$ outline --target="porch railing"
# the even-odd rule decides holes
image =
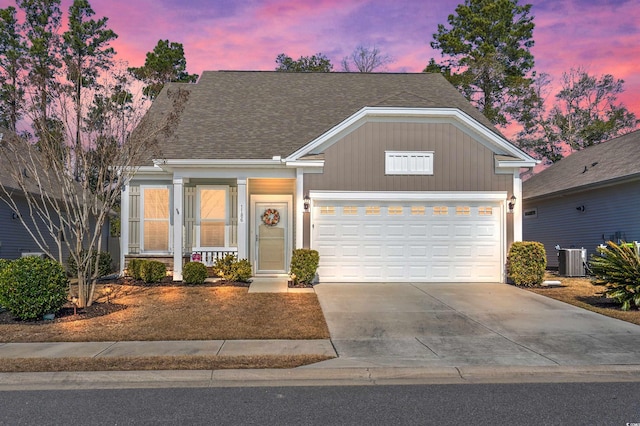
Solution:
[[[194,262],[200,262],[209,267],[213,266],[216,260],[222,258],[228,254],[237,254],[237,247],[193,247],[190,260]]]

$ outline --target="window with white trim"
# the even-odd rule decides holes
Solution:
[[[323,215],[334,215],[335,213],[335,207],[333,206],[321,206],[320,209],[320,214]]]
[[[224,186],[199,186],[197,193],[196,239],[197,247],[228,247],[228,242],[227,222],[228,214],[228,187]]]
[[[468,206],[457,206],[456,209],[456,215],[461,216],[469,216],[470,214],[470,207]]]
[[[426,210],[424,206],[412,206],[411,209],[411,214],[414,215],[425,215],[425,212]]]
[[[448,215],[448,207],[446,206],[434,206],[433,209],[433,215]]]
[[[489,206],[480,206],[478,212],[480,217],[481,216],[489,216],[493,215],[493,208]]]
[[[170,239],[170,192],[169,187],[164,186],[160,187],[146,186],[141,186],[141,216],[142,220],[141,233],[141,250],[145,252],[168,252]]]
[[[433,159],[434,153],[430,151],[385,151],[385,175],[433,175]]]
[[[401,206],[389,206],[388,209],[388,215],[402,215],[403,213],[403,207]]]
[[[343,215],[357,215],[358,213],[358,207],[356,206],[344,206],[343,209]]]
[[[380,213],[380,207],[378,206],[367,206],[365,209],[365,215],[379,215]]]

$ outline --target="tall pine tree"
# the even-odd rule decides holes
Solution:
[[[439,64],[432,57],[424,72],[441,72],[455,86],[495,125],[507,125],[511,117],[518,117],[520,112],[517,108],[520,98],[534,95],[530,88],[536,73],[533,73],[534,59],[530,49],[534,44],[533,36],[534,22],[530,13],[531,5],[519,5],[517,0],[465,0],[464,4],[458,5],[455,10],[456,14],[449,15],[448,20],[449,28],[439,23],[437,33],[433,34],[432,48],[441,51],[444,60]]]

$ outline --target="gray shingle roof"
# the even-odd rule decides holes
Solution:
[[[274,156],[286,157],[343,121],[364,107],[397,107],[458,108],[496,133],[500,134],[482,114],[464,99],[462,95],[439,74],[329,73],[295,73],[239,71],[205,71],[196,84],[167,84],[148,112],[150,120],[167,112],[169,104],[167,92],[180,87],[191,92],[179,123],[172,134],[160,139],[160,149],[165,159],[270,159]]]
[[[523,195],[525,199],[548,196],[569,191],[579,190],[594,186],[604,185],[619,180],[640,177],[640,130],[613,139],[604,143],[599,144],[574,153],[565,158],[527,180],[523,184]]]

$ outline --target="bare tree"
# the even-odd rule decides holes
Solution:
[[[351,72],[354,65],[356,72],[370,73],[378,69],[384,70],[385,66],[395,61],[388,55],[380,53],[382,52],[375,45],[371,47],[360,45],[354,49],[350,56],[344,57],[341,62],[342,68],[344,72]]]
[[[39,247],[48,256],[62,261],[63,248],[67,250],[77,266],[78,290],[78,306],[91,306],[98,274],[99,258],[96,254],[102,245],[102,228],[119,199],[122,190],[140,166],[161,155],[157,152],[156,137],[162,132],[170,132],[175,126],[189,92],[179,89],[168,92],[167,113],[163,122],[152,122],[142,116],[143,108],[122,108],[123,102],[112,96],[122,92],[122,79],[117,79],[113,85],[104,85],[95,95],[100,109],[99,113],[87,114],[79,133],[81,140],[76,144],[76,136],[74,101],[62,87],[53,97],[58,103],[56,107],[62,117],[57,129],[42,133],[37,144],[30,143],[12,132],[4,132],[0,148],[0,154],[3,159],[5,179],[0,183],[0,198],[14,211]],[[28,212],[20,211],[15,194],[27,199]]]

